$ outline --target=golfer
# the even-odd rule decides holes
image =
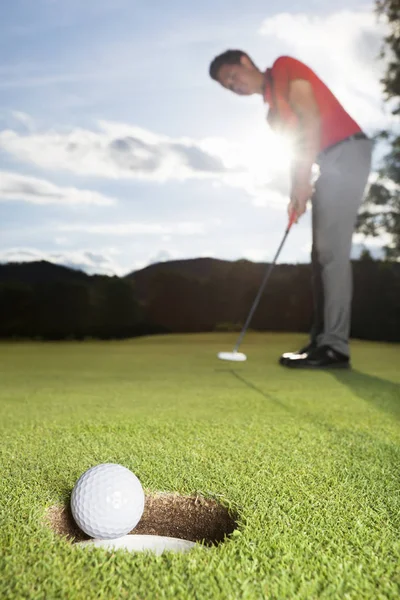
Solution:
[[[291,171],[291,190],[288,213],[296,212],[296,220],[305,212],[308,200],[312,202],[312,276],[314,307],[314,315],[309,344],[297,352],[289,352],[282,355],[279,361],[282,366],[298,368],[350,368],[349,342],[352,293],[352,272],[350,258],[352,238],[358,210],[363,199],[371,167],[372,143],[314,71],[297,59],[282,55],[263,73],[246,53],[240,50],[228,50],[214,59],[210,66],[210,76],[225,88],[239,95],[260,94],[269,108],[266,121],[275,132],[291,137],[294,149]],[[317,165],[320,175],[313,186],[311,177],[313,165]]]

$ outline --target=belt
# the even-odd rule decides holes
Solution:
[[[367,135],[363,132],[359,132],[354,134],[335,143],[321,151],[318,156],[322,156],[324,155],[332,149],[343,143],[354,140],[365,139],[369,139]]]

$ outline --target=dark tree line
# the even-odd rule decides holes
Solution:
[[[258,291],[266,266],[245,261],[229,262],[201,259],[196,262],[197,273],[193,261],[177,261],[174,265],[166,263],[152,266],[124,278],[100,276],[89,276],[52,265],[51,273],[35,267],[24,267],[24,274],[18,269],[4,277],[4,269],[11,265],[0,266],[0,337],[54,340],[96,338],[100,339],[125,338],[156,333],[181,333],[240,330]],[[365,256],[363,260],[353,262],[354,290],[352,317],[352,336],[362,339],[400,341],[400,263],[374,261]],[[312,301],[310,264],[296,265],[276,265],[251,324],[252,330],[269,331],[308,332],[312,316]],[[203,270],[207,260],[210,264]]]
[[[132,282],[123,279],[106,277],[87,282],[67,281],[51,281],[32,284],[10,282],[0,284],[0,337],[21,337],[51,339],[55,340],[69,338],[82,339],[86,337],[107,338],[122,338],[138,334],[138,323],[141,319],[140,308],[135,296]]]

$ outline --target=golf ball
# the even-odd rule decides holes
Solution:
[[[85,533],[94,538],[109,539],[115,539],[128,534],[137,524],[143,515],[145,498],[143,489],[139,480],[130,470],[120,464],[107,463],[94,466],[81,475],[72,491],[71,502],[72,514],[77,524]]]

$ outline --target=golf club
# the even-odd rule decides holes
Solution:
[[[255,311],[257,307],[263,291],[282,248],[292,226],[296,219],[296,211],[294,210],[291,214],[283,239],[272,262],[268,267],[265,275],[252,307],[235,346],[232,352],[221,352],[217,355],[220,360],[239,362],[245,361],[247,358],[245,354],[237,351],[241,343]]]

